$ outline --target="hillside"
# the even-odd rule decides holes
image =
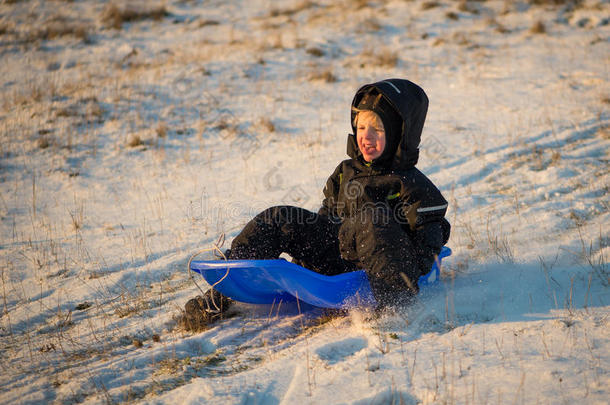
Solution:
[[[610,121],[610,2],[603,0],[562,1],[284,0],[178,0],[139,2],[5,0],[0,2],[0,267],[2,294],[0,322],[0,403],[311,404],[513,404],[606,404],[610,395],[609,195]],[[252,216],[271,205],[290,204],[318,210],[325,181],[345,154],[351,99],[360,85],[391,77],[407,78],[425,88],[430,100],[418,168],[432,179],[449,202],[452,256],[444,262],[441,284],[423,289],[415,304],[374,320],[360,310],[338,315],[307,306],[238,306],[238,315],[199,333],[185,331],[177,320],[184,303],[199,292],[186,270],[189,257],[227,235],[224,249]]]

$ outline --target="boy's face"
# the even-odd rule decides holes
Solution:
[[[386,136],[383,124],[380,118],[375,112],[366,110],[359,113],[356,119],[357,134],[356,134],[358,146],[365,160],[369,162],[381,156],[386,146]]]

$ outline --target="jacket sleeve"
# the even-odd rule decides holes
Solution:
[[[411,186],[410,190],[405,201],[406,217],[408,224],[407,231],[411,234],[419,269],[421,274],[427,274],[430,270],[443,245],[448,242],[450,231],[450,224],[445,218],[448,205],[447,201],[435,185],[422,173],[414,170],[407,184]]]
[[[417,223],[414,241],[415,248],[418,265],[421,274],[426,274],[430,271],[433,264],[443,245],[448,241],[450,233],[450,225],[444,216],[446,212],[447,205],[445,204],[443,208],[439,208],[436,210],[425,211],[426,207],[419,207],[418,211],[424,209],[424,212],[417,212]]]
[[[323,190],[324,197],[321,208],[319,209],[318,214],[326,216],[332,219],[339,220],[339,215],[337,209],[337,204],[340,188],[342,177],[342,164],[340,164],[331,175],[328,179]]]

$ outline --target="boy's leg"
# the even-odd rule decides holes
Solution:
[[[339,232],[340,249],[343,258],[352,261],[357,261],[366,271],[375,297],[380,305],[394,305],[411,299],[418,291],[419,270],[417,266],[413,244],[398,222],[394,221],[392,215],[384,208],[373,208],[363,211],[354,217],[344,220]]]
[[[229,259],[271,259],[278,258],[281,253],[286,253],[308,268],[321,274],[332,275],[354,270],[355,266],[343,260],[340,255],[339,250],[338,233],[339,225],[332,222],[328,218],[298,207],[290,206],[276,206],[265,210],[252,219],[232,242]]]
[[[353,264],[345,261],[341,258],[337,236],[339,225],[332,222],[326,217],[297,207],[285,206],[277,206],[263,211],[247,224],[239,235],[233,240],[228,259],[275,259],[284,251],[291,256],[300,264],[321,274],[332,275],[358,269]],[[196,330],[203,328],[221,317],[223,312],[231,305],[232,301],[215,290],[210,289],[202,296],[195,297],[187,302],[185,306],[184,319],[186,328]]]

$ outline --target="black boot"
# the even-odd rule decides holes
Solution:
[[[223,316],[233,303],[233,301],[213,288],[205,292],[203,296],[200,295],[190,300],[185,304],[184,317],[183,317],[185,329],[195,331],[205,329],[211,324],[223,318]]]
[[[214,255],[217,260],[230,260],[231,249],[226,249],[224,253],[224,255],[217,251],[214,251]]]

